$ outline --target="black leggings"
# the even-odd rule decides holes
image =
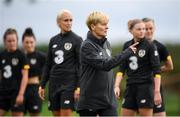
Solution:
[[[96,115],[103,116],[118,116],[116,108],[106,108],[108,109],[104,109],[92,110],[88,109],[82,110],[79,111],[80,116],[98,116]]]

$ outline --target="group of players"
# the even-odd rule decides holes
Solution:
[[[12,110],[12,116],[23,116],[25,112],[29,112],[31,116],[39,116],[41,111],[42,102],[45,98],[45,86],[49,80],[48,107],[51,110],[54,116],[72,116],[73,111],[75,110],[82,116],[118,116],[117,109],[117,99],[120,95],[120,84],[126,72],[127,75],[126,90],[123,99],[121,113],[122,116],[133,116],[137,113],[142,116],[150,116],[154,113],[158,116],[166,116],[162,92],[161,77],[160,73],[172,70],[173,68],[173,63],[170,55],[164,45],[154,39],[155,24],[153,19],[148,18],[140,19],[133,19],[128,22],[128,28],[133,37],[131,40],[126,42],[123,47],[123,51],[114,57],[111,56],[111,47],[106,37],[107,35],[109,17],[104,13],[95,11],[89,14],[86,23],[89,30],[87,34],[87,37],[83,42],[81,37],[76,34],[71,30],[73,18],[71,12],[67,10],[62,10],[57,16],[57,24],[60,29],[60,33],[51,38],[49,43],[47,55],[36,50],[36,38],[31,28],[27,28],[23,34],[22,39],[22,43],[23,47],[22,51],[18,49],[18,37],[15,29],[10,28],[5,31],[3,39],[4,43],[4,50],[0,54],[0,69],[1,73],[0,82],[0,116],[3,116],[8,110]],[[120,66],[115,81],[114,78],[112,68],[117,66]],[[164,62],[164,64],[160,68],[160,62]]]

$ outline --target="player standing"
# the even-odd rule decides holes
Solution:
[[[2,116],[6,114],[4,113],[10,109],[12,112],[12,116],[23,116],[24,108],[23,102],[24,100],[24,95],[27,84],[28,78],[28,72],[29,66],[27,63],[26,57],[25,57],[24,53],[20,51],[17,47],[18,47],[18,38],[17,33],[15,29],[10,28],[8,29],[7,29],[4,35],[4,42],[5,48],[0,54],[0,69],[2,73],[1,72],[0,87],[0,116]]]
[[[46,58],[45,54],[41,52],[36,50],[36,39],[34,34],[31,28],[27,28],[24,32],[22,38],[23,49],[28,61],[28,63],[30,66],[29,72],[28,83],[25,94],[25,99],[24,103],[25,107],[25,111],[27,111],[29,112],[31,116],[39,116],[41,111],[42,105],[42,101],[39,96],[38,93],[39,85],[42,73],[43,68],[45,63]]]
[[[128,77],[127,79],[127,83],[124,97],[122,103],[121,115],[124,116],[135,116],[137,109],[140,115],[141,116],[152,116],[153,107],[154,103],[156,104],[160,104],[161,102],[160,89],[160,83],[161,79],[160,70],[159,66],[160,66],[158,53],[154,45],[145,39],[145,25],[142,20],[138,19],[133,19],[128,22],[128,28],[133,37],[133,39],[125,43],[123,49],[124,50],[134,43],[139,41],[139,45],[137,45],[137,53],[135,54],[131,54],[128,59],[124,62],[120,64],[120,68],[118,73],[117,73],[115,85],[115,93],[117,97],[119,97],[120,91],[120,84],[123,77],[126,71]]]
[[[49,45],[48,52],[47,61],[45,65],[45,69],[40,88],[39,89],[39,93],[43,100],[44,96],[44,89],[47,82],[48,80],[49,82],[49,108],[53,113],[54,116],[72,116],[72,112],[74,108],[74,102],[79,96],[79,83],[78,85],[79,79],[79,51],[82,40],[81,37],[80,37],[71,30],[72,24],[72,15],[70,11],[66,10],[63,10],[58,14],[57,19],[57,23],[59,27],[61,30],[61,32],[55,36],[51,38]]]
[[[159,52],[160,62],[163,62],[163,65],[161,67],[161,72],[167,72],[173,70],[173,62],[171,58],[171,56],[168,51],[166,47],[161,43],[158,41],[154,39],[155,25],[154,20],[150,18],[144,18],[142,19],[145,24],[146,30],[145,36],[146,38],[147,39],[153,42],[157,48],[158,54]],[[158,105],[154,105],[153,112],[155,116],[166,116],[165,105],[163,93],[163,89],[162,84],[160,90],[160,91],[162,99],[162,103]]]

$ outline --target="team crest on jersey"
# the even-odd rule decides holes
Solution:
[[[31,58],[33,59],[30,59],[30,63],[33,65],[36,64],[37,60],[35,58]]]
[[[65,43],[64,46],[65,50],[70,50],[72,47],[72,43]]]
[[[108,56],[111,56],[111,51],[108,49],[106,49],[106,54],[107,52]]]
[[[51,47],[54,48],[58,47],[57,46],[57,44],[55,44]]]
[[[3,59],[2,62],[3,65],[5,63],[5,59]]]
[[[19,60],[16,58],[12,58],[12,65],[16,66],[18,64]]]
[[[142,49],[141,50],[140,49],[138,53],[139,57],[144,57],[146,53],[146,51]]]

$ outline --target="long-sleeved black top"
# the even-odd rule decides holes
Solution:
[[[81,45],[82,39],[77,35],[73,32],[71,31],[64,34],[57,34],[56,36],[52,37],[50,41],[48,50],[47,59],[44,70],[41,83],[42,88],[44,88],[48,80],[49,80],[49,88],[51,88],[51,86],[56,87],[56,89],[52,89],[53,91],[56,90],[61,90],[69,88],[69,90],[71,90],[78,86],[79,72],[79,50]]]
[[[29,66],[30,64],[29,75],[28,73],[29,77],[30,78],[36,76],[38,76],[41,80],[42,74],[42,73],[46,59],[46,57],[45,53],[39,51],[35,51],[31,53],[27,53],[26,55]]]
[[[141,39],[141,40],[137,46],[137,50],[136,54],[130,54],[132,55],[128,57],[125,62],[121,63],[120,66],[119,72],[122,72],[124,75],[125,71],[128,77],[127,80],[127,85],[141,83],[153,83],[154,79],[153,80],[154,75],[159,74],[160,74],[160,64],[159,55],[157,49],[154,44],[146,39]],[[123,50],[124,50],[134,43],[134,42],[133,38],[132,40],[128,41],[124,44]]]
[[[29,69],[29,65],[28,64],[27,59],[24,53],[18,49],[16,51],[12,52],[6,51],[8,50],[3,50],[0,54],[0,70],[1,74],[0,79],[0,91],[2,91],[6,92],[8,90],[19,90],[22,78],[22,70],[25,69]]]

